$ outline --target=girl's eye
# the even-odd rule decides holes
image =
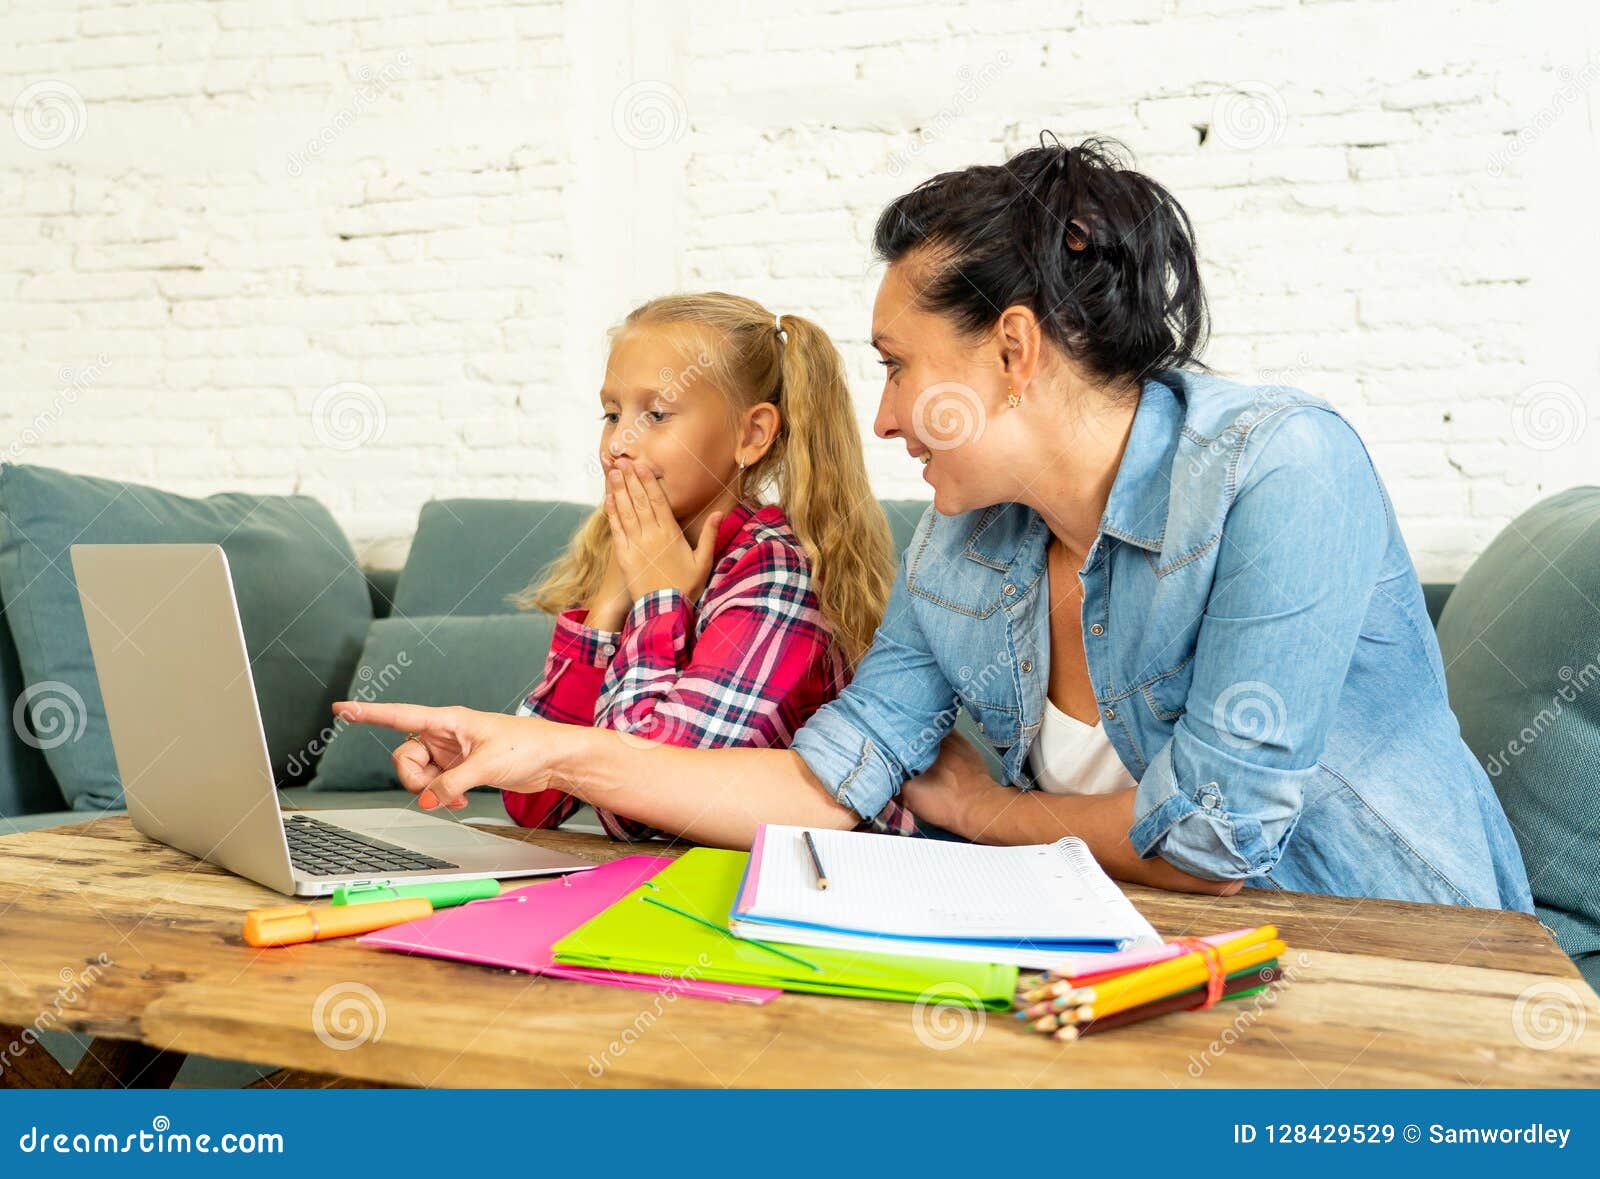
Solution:
[[[668,412],[652,410],[647,412],[647,417],[654,422],[658,424],[665,421],[670,415]]]
[[[601,420],[614,425],[621,415],[615,412],[606,412],[601,415]]]

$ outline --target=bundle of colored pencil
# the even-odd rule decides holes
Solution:
[[[1136,955],[1143,963],[1118,971],[1109,962],[1090,968],[1077,968],[1077,973],[1053,971],[1020,981],[1015,1005],[1017,1019],[1030,1021],[1036,1031],[1066,1041],[1172,1012],[1205,1006],[1209,990],[1218,1000],[1235,999],[1256,993],[1280,976],[1277,959],[1287,949],[1274,926],[1269,925],[1200,939],[1210,950],[1194,949],[1169,943],[1161,960],[1150,962],[1148,952]]]

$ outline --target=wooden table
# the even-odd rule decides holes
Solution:
[[[1273,922],[1291,947],[1282,964],[1290,973],[1269,1002],[1243,1001],[1155,1020],[1070,1045],[1024,1031],[1009,1015],[794,994],[759,1008],[565,982],[363,948],[350,940],[257,951],[241,941],[242,912],[286,898],[142,838],[120,817],[0,839],[0,1085],[166,1086],[189,1052],[280,1066],[272,1084],[443,1086],[1540,1086],[1600,1084],[1600,1002],[1533,916],[1254,890],[1219,900],[1128,888],[1136,905],[1168,936]],[[47,1026],[94,1036],[85,1063],[69,1075],[39,1046],[8,1047],[43,1015]],[[506,830],[504,834],[604,860],[640,850],[584,835]]]

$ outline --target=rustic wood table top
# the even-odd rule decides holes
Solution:
[[[300,1085],[499,1086],[1515,1086],[1600,1085],[1600,1001],[1535,917],[1513,913],[1253,890],[1219,900],[1127,886],[1135,905],[1168,937],[1274,923],[1289,946],[1283,980],[1264,996],[1152,1020],[1067,1045],[1036,1035],[1003,1013],[793,994],[756,1007],[568,982],[365,948],[350,939],[263,950],[242,941],[243,912],[289,899],[140,836],[124,816],[0,838],[0,1085],[159,1086],[168,1084],[187,1052],[255,1062],[283,1069],[267,1083]],[[622,846],[591,835],[492,829],[602,861],[647,850],[675,855],[682,848]],[[84,1062],[69,1074],[22,1032],[38,1028],[72,1029],[94,1037]]]

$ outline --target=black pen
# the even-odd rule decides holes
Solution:
[[[810,856],[816,877],[818,889],[825,890],[828,885],[828,879],[820,859],[818,851],[810,831],[803,831],[803,839]]]

